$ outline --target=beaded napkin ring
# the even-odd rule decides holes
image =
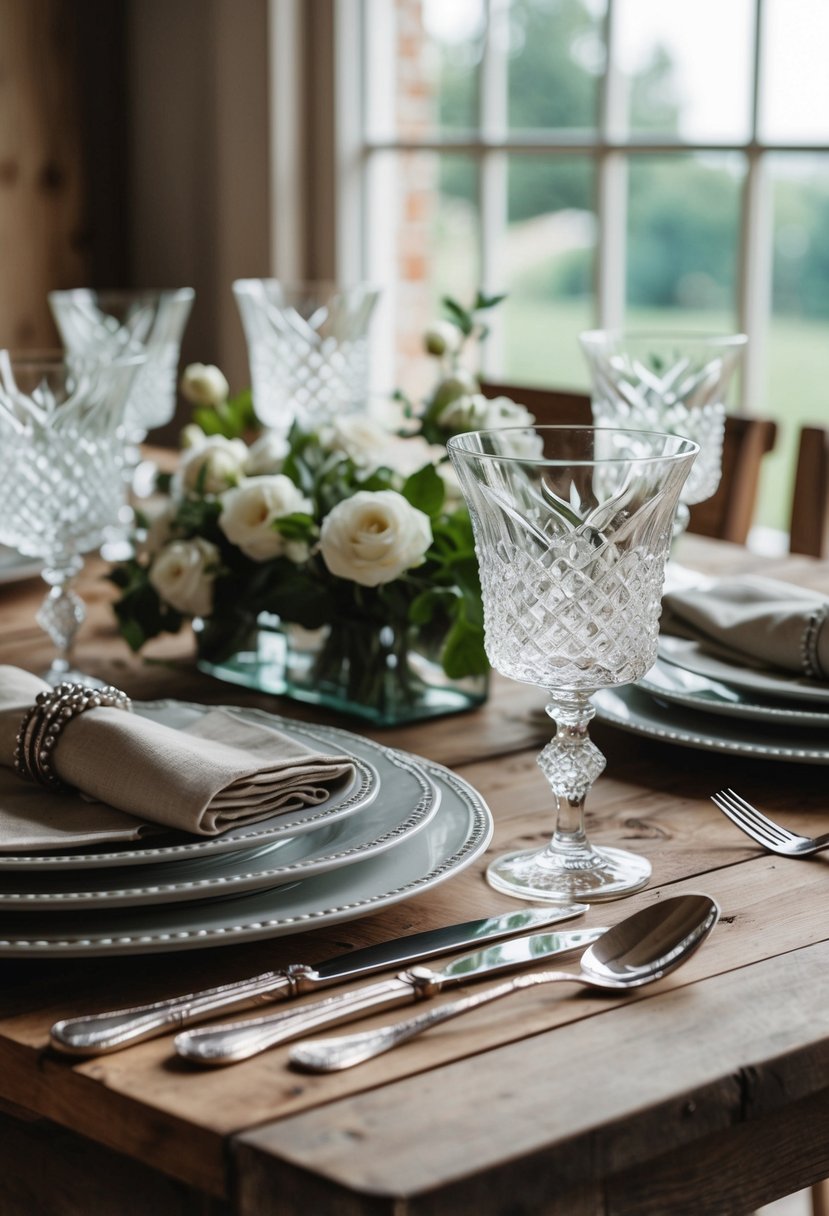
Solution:
[[[54,771],[53,753],[62,732],[71,720],[87,710],[102,707],[110,707],[130,712],[132,708],[131,700],[125,693],[112,686],[94,688],[83,684],[63,682],[38,694],[34,705],[26,711],[16,737],[13,764],[14,770],[21,778],[41,784],[54,791],[67,792],[73,788],[60,779]]]
[[[812,612],[807,623],[801,639],[800,652],[803,671],[808,678],[821,680],[824,676],[818,657],[818,639],[821,628],[829,614],[829,607],[821,605]]]

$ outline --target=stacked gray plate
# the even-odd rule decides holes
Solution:
[[[195,948],[280,935],[362,915],[420,892],[458,873],[486,848],[492,833],[491,813],[473,788],[441,766],[340,729],[303,724],[255,710],[231,709],[232,713],[286,733],[304,743],[352,755],[356,776],[322,804],[210,838],[163,834],[118,847],[0,856],[0,956],[63,956],[134,953]],[[207,710],[204,706],[169,701],[135,704],[135,711],[174,728],[183,728]]]
[[[598,718],[635,733],[697,748],[760,758],[819,764],[829,764],[829,684],[737,665],[708,654],[695,642],[662,635],[657,661],[646,677],[630,687],[603,690],[594,696]]]

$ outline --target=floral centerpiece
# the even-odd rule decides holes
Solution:
[[[136,652],[152,637],[192,621],[200,663],[233,680],[344,708],[382,722],[408,720],[475,704],[485,696],[488,667],[484,649],[481,595],[470,521],[443,444],[451,433],[488,426],[532,424],[532,415],[508,399],[487,400],[461,360],[462,351],[485,332],[480,316],[500,300],[479,295],[471,309],[444,300],[446,316],[427,329],[424,349],[439,362],[435,389],[419,405],[396,393],[397,424],[366,412],[327,419],[311,430],[294,424],[286,432],[259,428],[247,392],[233,399],[220,369],[195,363],[185,370],[181,392],[194,406],[193,422],[183,430],[177,469],[159,480],[159,492],[140,515],[134,556],[110,572],[121,593],[115,607],[121,633]],[[282,673],[263,681],[257,640],[263,630],[283,643]],[[273,666],[277,650],[270,644],[268,662]]]

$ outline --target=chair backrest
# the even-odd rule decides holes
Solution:
[[[526,407],[535,417],[538,423],[544,425],[566,424],[587,425],[592,423],[591,399],[589,394],[572,391],[485,381],[481,385],[483,394],[489,398],[505,396]]]
[[[829,429],[808,426],[801,429],[790,520],[790,552],[818,557],[829,557]]]
[[[774,421],[738,415],[728,415],[726,421],[721,480],[718,490],[710,499],[691,508],[689,531],[741,544],[746,542],[753,519],[762,459],[774,446],[778,429]],[[485,381],[481,389],[487,397],[505,395],[526,406],[541,424],[569,423],[590,425],[592,418],[590,394]]]
[[[777,424],[771,420],[729,414],[726,418],[722,463],[722,474],[718,489],[710,499],[691,507],[689,528],[691,532],[745,545],[753,521],[763,457],[773,449],[777,435]]]

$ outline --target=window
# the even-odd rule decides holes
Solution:
[[[485,350],[485,371],[494,378],[580,389],[589,383],[576,336],[583,327],[617,325],[747,331],[750,344],[734,407],[780,419],[778,449],[766,464],[759,523],[785,530],[794,450],[800,422],[829,422],[829,72],[829,4],[815,0],[494,0],[362,0],[362,124],[356,147],[364,206],[362,273],[384,285],[383,327],[397,361],[377,370],[377,382],[420,391],[430,371],[418,354],[420,334],[445,293],[468,297],[476,287],[509,293]]]

